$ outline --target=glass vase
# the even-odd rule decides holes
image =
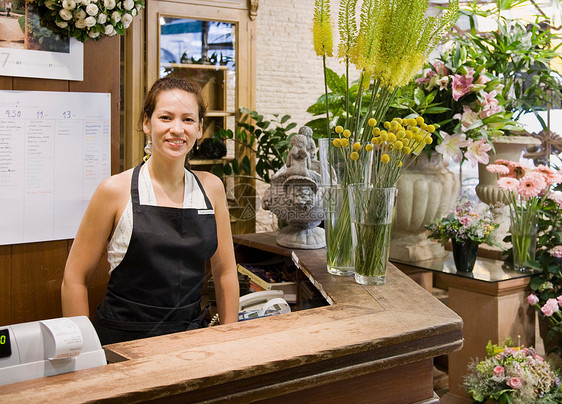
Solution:
[[[342,276],[348,276],[353,275],[353,266],[354,264],[352,243],[348,191],[347,187],[335,186],[322,186],[323,198],[324,224],[326,243],[327,269],[330,274]]]
[[[452,238],[452,250],[455,266],[458,272],[472,272],[476,261],[478,248],[479,244],[474,242],[470,240],[464,240],[458,241],[454,238]]]
[[[349,189],[349,198],[354,259],[355,281],[360,284],[373,284],[380,285],[386,283],[386,267],[388,260],[391,237],[392,223],[396,194],[396,188],[377,188],[371,185],[359,184],[350,184]]]
[[[511,237],[513,257],[513,265],[515,270],[523,272],[534,270],[527,264],[535,259],[538,227],[537,218],[537,213],[532,210],[510,208],[511,230]]]

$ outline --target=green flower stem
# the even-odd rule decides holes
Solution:
[[[324,202],[328,204],[329,208],[325,210],[329,217],[325,219],[326,242],[327,244],[327,263],[329,267],[336,268],[353,268],[353,256],[349,204],[347,187],[326,189],[327,195]],[[341,202],[341,206],[337,205]]]

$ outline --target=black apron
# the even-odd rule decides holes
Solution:
[[[107,288],[106,295],[98,307],[93,323],[102,345],[183,331],[202,327],[206,325],[200,305],[202,288],[207,260],[213,255],[217,247],[216,222],[212,206],[195,174],[194,177],[205,198],[206,209],[161,207],[148,205],[141,205],[139,201],[138,181],[141,164],[133,170],[131,185],[131,195],[133,211],[133,227],[131,239],[126,253],[122,261],[112,272]]]

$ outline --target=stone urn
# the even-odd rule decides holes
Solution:
[[[448,254],[440,244],[427,238],[425,226],[435,218],[447,215],[454,206],[460,189],[460,181],[456,175],[444,166],[441,154],[433,152],[429,160],[426,154],[422,154],[402,175],[397,184],[398,193],[394,220],[393,224],[390,257],[396,259],[407,261],[417,261],[443,257]]]
[[[486,170],[487,165],[478,163],[479,182],[476,188],[476,194],[481,201],[489,205],[494,219],[500,226],[496,231],[496,242],[505,247],[509,247],[502,241],[510,229],[509,209],[506,205],[506,200],[502,190],[497,187],[497,175]],[[496,153],[490,151],[490,164],[500,159],[517,162],[520,161],[522,154],[526,147],[539,145],[541,141],[530,136],[506,136],[493,140],[493,145]]]

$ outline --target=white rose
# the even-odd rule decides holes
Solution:
[[[98,6],[95,4],[89,4],[86,8],[86,13],[91,16],[94,16],[98,14],[99,10]]]
[[[133,16],[130,14],[127,13],[122,16],[122,22],[125,29],[127,29],[130,25],[133,19]]]
[[[46,1],[45,2],[45,6],[51,10],[55,10],[55,8],[54,4],[55,4],[53,0],[48,0]]]
[[[91,4],[91,0],[81,0],[81,3],[83,6],[87,6]]]
[[[114,28],[113,25],[109,24],[105,26],[105,35],[109,36],[113,36],[117,33],[116,32]]]
[[[138,13],[136,8],[135,8],[131,11],[131,14],[134,18]]]
[[[86,18],[87,16],[86,12],[83,10],[79,10],[74,12],[74,18],[77,20],[82,20]]]
[[[100,13],[97,18],[98,23],[101,24],[105,24],[107,20],[107,15],[103,13]]]
[[[121,15],[118,11],[114,11],[111,16],[111,18],[115,24],[121,20]]]
[[[115,0],[104,0],[104,5],[107,10],[113,10],[111,9],[115,8],[116,4]]]
[[[97,24],[95,23],[97,22],[95,17],[91,16],[89,17],[88,17],[84,20],[86,27],[92,27]]]
[[[74,24],[76,28],[81,29],[85,28],[86,27],[85,20],[83,19],[78,19],[80,20],[76,20]]]
[[[67,21],[71,20],[72,19],[72,15],[71,11],[65,9],[61,9],[59,12],[60,17],[64,20]]]
[[[66,22],[56,22],[56,24],[59,28],[63,28],[63,29],[68,27],[68,23]]]
[[[74,0],[64,0],[62,3],[62,5],[63,9],[67,10],[71,10],[75,9],[76,5],[76,4]]]
[[[94,39],[100,36],[99,32],[90,31],[88,34],[89,37],[93,39]]]
[[[123,8],[124,6],[125,10],[131,10],[135,5],[134,1],[132,0],[125,0],[123,3]]]

